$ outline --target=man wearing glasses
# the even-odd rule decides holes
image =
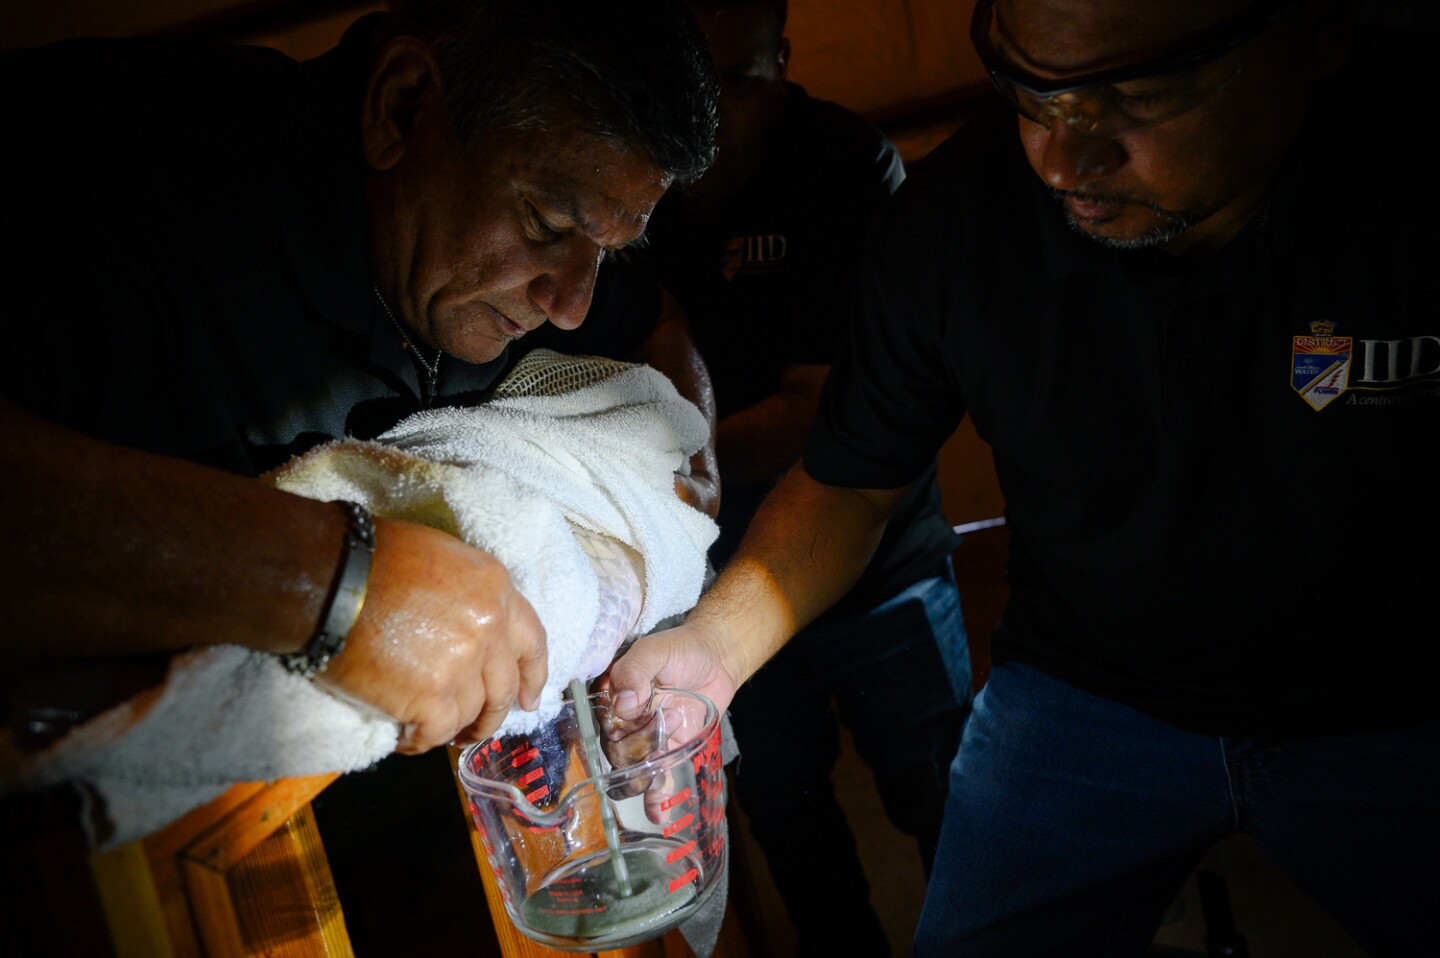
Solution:
[[[1428,155],[1414,144],[1427,48],[1402,35],[1351,27],[1343,3],[1152,0],[981,0],[971,32],[1005,107],[972,120],[907,178],[870,237],[851,346],[832,372],[804,461],[770,494],[727,572],[682,628],[644,640],[611,671],[621,693],[658,681],[698,688],[720,701],[854,580],[894,505],[965,414],[993,448],[1012,535],[1009,607],[993,642],[994,664],[951,772],[951,797],[914,954],[922,957],[1143,954],[1168,903],[1209,846],[1242,829],[1374,957],[1429,952],[1426,892],[1440,851],[1440,701],[1427,655],[1440,615],[1436,436],[1440,436],[1440,321],[1425,279],[1440,253]]]

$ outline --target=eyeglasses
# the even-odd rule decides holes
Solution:
[[[1300,0],[1262,0],[1183,42],[1177,52],[1124,66],[1061,79],[1043,77],[1005,61],[993,43],[995,0],[978,0],[972,20],[970,37],[993,84],[1023,116],[1046,126],[1053,118],[1086,135],[1107,136],[1168,120],[1195,107],[1229,83],[1239,71],[1239,65],[1229,70],[1205,68],[1282,19]],[[1134,88],[1123,92],[1116,85],[1134,82]]]

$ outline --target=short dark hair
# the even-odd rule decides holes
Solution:
[[[417,36],[431,48],[440,66],[442,86],[460,144],[469,150],[489,131],[542,129],[565,112],[575,112],[599,134],[644,149],[665,174],[682,183],[699,177],[714,159],[718,88],[707,50],[684,0],[393,0],[393,33]]]

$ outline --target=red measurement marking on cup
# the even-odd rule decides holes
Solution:
[[[674,893],[680,888],[693,881],[698,876],[698,870],[693,867],[683,875],[671,881],[668,887],[670,893]]]
[[[516,755],[512,760],[512,767],[517,768],[534,760],[539,757],[539,752],[538,748],[532,747],[527,750]]]
[[[663,833],[664,837],[669,837],[681,830],[687,827],[693,822],[694,818],[693,814],[687,814],[673,822],[665,826]]]
[[[692,757],[693,770],[698,773],[706,766],[716,769],[720,769],[720,739],[718,725],[715,730],[702,748]]]
[[[517,787],[523,788],[544,775],[544,767],[537,767],[527,772],[519,777],[516,782]]]
[[[691,840],[684,845],[676,848],[669,853],[666,858],[667,864],[672,864],[688,855],[695,850],[697,844],[695,840]]]
[[[724,809],[722,804],[718,802],[702,804],[700,808],[700,814],[703,820],[707,823],[713,825],[717,824],[724,819]]]
[[[546,797],[549,793],[548,783],[525,795],[526,800],[533,804],[541,798]]]
[[[691,797],[692,793],[689,787],[686,787],[678,793],[664,800],[661,804],[661,810],[668,810],[677,805],[687,800]]]

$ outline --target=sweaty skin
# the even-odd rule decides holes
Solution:
[[[366,604],[343,653],[315,680],[326,687],[367,702],[394,716],[414,716],[403,724],[398,752],[419,752],[452,740],[462,744],[487,738],[514,704],[533,709],[548,670],[543,629],[530,604],[516,591],[506,569],[494,557],[442,532],[406,522],[378,522],[376,552]],[[440,703],[425,703],[427,697],[441,698]]]
[[[10,662],[26,661],[32,675],[47,676],[48,706],[66,706],[83,715],[113,704],[162,677],[164,668],[145,669],[131,688],[106,682],[107,699],[93,698],[105,662],[127,669],[148,653],[173,653],[200,645],[229,643],[267,652],[294,652],[310,637],[328,591],[346,521],[335,506],[277,491],[263,482],[90,439],[0,402],[0,423],[12,439],[0,453],[9,483],[0,511],[13,547],[0,552],[5,601],[0,606],[1,655]],[[403,726],[399,750],[413,753],[449,741],[483,738],[498,725],[512,703],[533,706],[545,677],[545,636],[533,611],[495,558],[439,531],[405,522],[379,519],[369,593],[346,647],[317,682],[392,715]],[[65,684],[78,662],[85,681]]]
[[[637,240],[669,181],[646,153],[589,132],[575,116],[559,116],[543,130],[501,131],[488,135],[480,148],[464,151],[454,136],[431,55],[420,42],[403,37],[389,43],[380,53],[362,116],[362,147],[369,170],[365,190],[378,288],[399,318],[431,347],[474,364],[493,360],[511,343],[547,321],[567,330],[579,326],[588,310],[601,256]]]
[[[336,507],[284,493],[255,480],[99,441],[43,421],[6,402],[0,404],[8,494],[0,499],[0,521],[14,536],[0,563],[5,592],[0,626],[6,659],[49,658],[58,674],[83,657],[111,663],[213,643],[232,643],[267,652],[295,652],[311,637],[329,589],[345,524]],[[420,41],[401,36],[378,53],[362,105],[360,148],[368,171],[363,196],[379,290],[399,319],[429,345],[473,363],[493,359],[513,340],[547,320],[568,328],[584,320],[601,255],[636,240],[668,181],[648,156],[590,133],[573,117],[558,116],[547,131],[487,138],[481,150],[463,152],[452,134],[433,58]],[[346,647],[317,681],[338,693],[378,707],[401,723],[400,751],[417,752],[452,740],[470,742],[490,735],[513,703],[533,708],[546,675],[545,636],[536,616],[495,557],[430,528],[380,519],[369,593]],[[89,712],[125,697],[83,703]]]

